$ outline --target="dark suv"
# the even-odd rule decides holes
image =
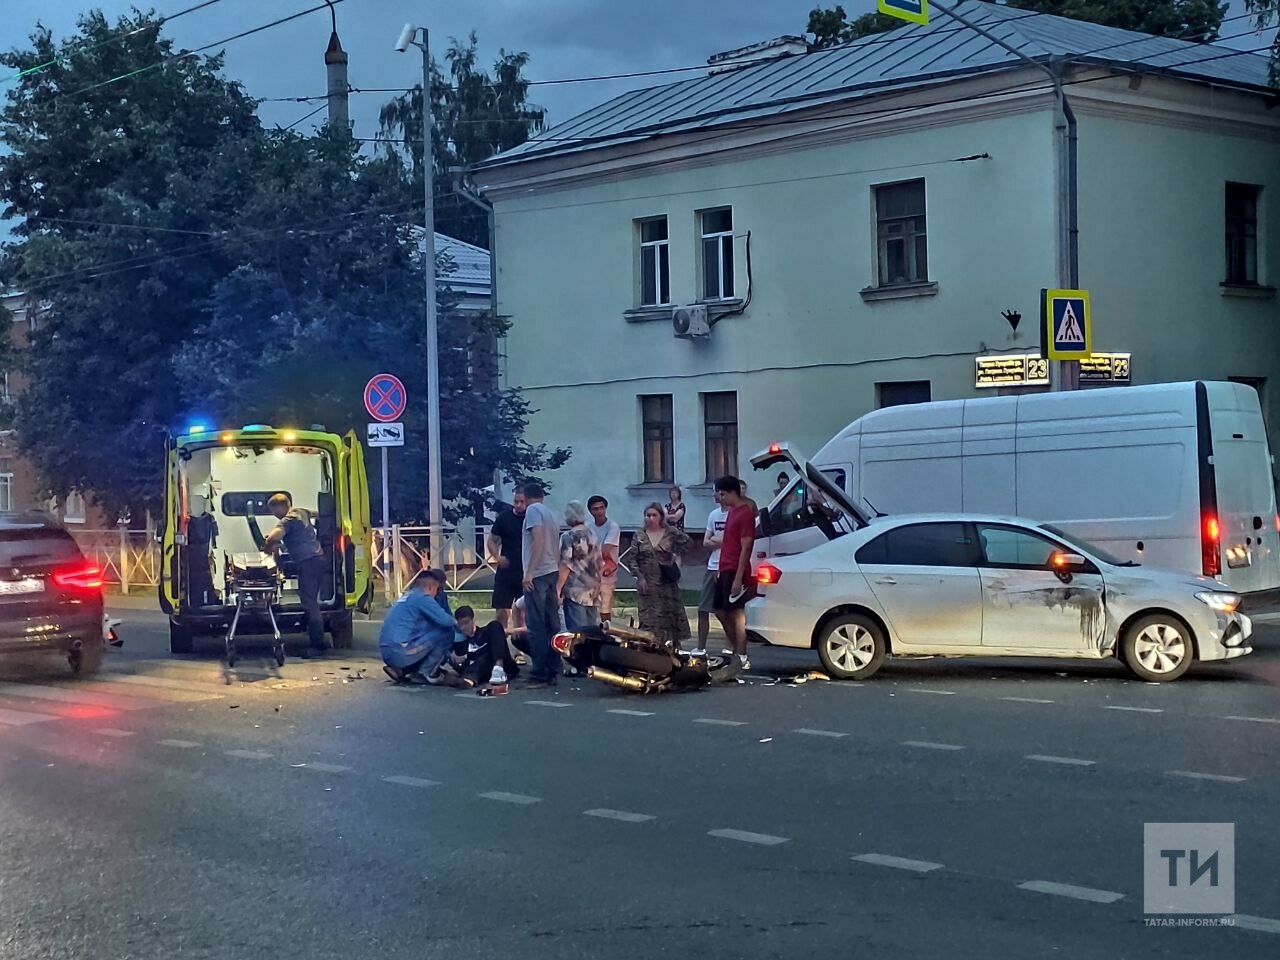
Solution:
[[[87,674],[97,671],[104,655],[102,572],[98,565],[86,559],[71,536],[50,515],[0,513],[0,655],[42,651],[58,652],[66,657],[74,673]]]

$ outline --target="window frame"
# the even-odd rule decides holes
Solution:
[[[983,569],[1048,572],[1057,574],[1048,562],[1040,564],[996,563],[989,560],[983,538],[983,530],[994,530],[1017,534],[1031,539],[1044,541],[1051,547],[1052,551],[1079,555],[1077,548],[1066,545],[1046,533],[1007,524],[979,522],[973,525],[975,530],[975,543],[978,549]],[[1073,570],[1074,573],[1099,573],[1098,568],[1086,557],[1085,567]]]
[[[880,289],[929,283],[928,246],[927,188],[924,177],[872,185],[872,220],[875,255],[875,283]],[[889,217],[881,215],[881,197],[894,189],[918,186],[920,203],[919,212]],[[900,279],[890,278],[888,244],[898,241],[903,243],[902,259],[910,275]],[[901,225],[903,229],[901,236],[887,236],[886,228]],[[920,252],[919,244],[923,244],[923,264],[919,264]],[[918,231],[912,228],[911,221],[920,220]]]
[[[674,399],[672,394],[639,394],[641,437],[641,482],[645,484],[674,484]],[[657,401],[660,408],[660,413],[666,415],[655,420],[649,420],[649,401]],[[651,459],[652,444],[658,444],[660,463],[654,464]]]
[[[67,524],[86,525],[88,517],[88,505],[83,495],[79,491],[71,490],[63,500],[62,507],[62,521]],[[73,503],[78,508],[77,512],[72,512]]]
[[[11,457],[2,457],[0,461],[0,511],[12,512],[14,508],[13,496],[15,475],[13,471],[13,462]]]
[[[704,465],[706,480],[712,482],[724,475],[738,475],[739,452],[739,412],[737,391],[710,391],[701,394],[702,405]],[[731,398],[733,420],[721,419],[711,420],[711,401],[722,401],[726,398]],[[722,445],[724,449],[721,455],[722,466],[715,466],[713,455],[713,444]],[[723,430],[724,436],[712,437],[713,429],[717,431]]]
[[[874,383],[876,405],[876,409],[886,409],[897,406],[913,405],[919,403],[932,402],[932,380],[910,380],[908,381],[878,381]],[[918,386],[922,384],[928,389],[928,398],[921,400],[906,400],[888,404],[883,403],[884,387],[895,387]]]
[[[1225,246],[1224,283],[1229,286],[1256,287],[1261,284],[1260,271],[1261,262],[1260,249],[1261,234],[1260,215],[1263,187],[1259,185],[1227,180],[1224,190],[1224,236]],[[1249,214],[1243,215],[1233,213],[1232,190],[1248,191],[1248,200],[1251,207]]]
[[[635,234],[638,245],[638,306],[643,307],[663,307],[672,305],[670,282],[670,219],[664,214],[635,220]],[[664,226],[664,235],[661,239],[645,240],[645,226],[659,223]],[[646,261],[651,253],[653,268],[653,300],[647,300]]]
[[[893,527],[863,544],[855,551],[854,562],[859,566],[912,567],[933,569],[977,569],[984,558],[977,537],[974,525],[968,522],[940,520],[908,523]],[[865,559],[860,555],[874,545],[883,542],[888,543],[890,538],[903,532],[922,528],[943,526],[957,527],[963,530],[970,543],[970,561],[966,563],[905,563],[893,560],[891,553],[888,560]]]
[[[735,297],[736,274],[733,248],[734,233],[732,205],[697,210],[699,239],[699,264],[701,300],[708,302],[730,300]],[[708,216],[723,213],[729,214],[729,229],[708,230],[707,221]],[[709,270],[708,244],[714,251],[714,270]],[[714,276],[714,292],[709,289]]]

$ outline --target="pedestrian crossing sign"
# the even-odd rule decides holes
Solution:
[[[1054,360],[1076,360],[1088,358],[1091,354],[1091,329],[1090,300],[1088,291],[1076,290],[1042,289],[1041,310],[1042,355]]]
[[[879,13],[918,24],[929,24],[928,0],[877,0],[877,8]]]

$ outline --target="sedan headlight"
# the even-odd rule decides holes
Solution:
[[[1240,595],[1231,593],[1211,592],[1196,593],[1195,597],[1215,611],[1223,613],[1234,613],[1238,608],[1242,599]]]

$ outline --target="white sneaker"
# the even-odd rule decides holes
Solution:
[[[743,671],[749,671],[751,668],[750,660],[746,654],[739,655],[740,665],[740,669]]]
[[[706,649],[700,647],[688,651],[689,655],[694,657],[705,658],[707,654]]]
[[[493,668],[489,680],[490,685],[500,685],[508,683],[508,679],[502,664],[496,664]]]

